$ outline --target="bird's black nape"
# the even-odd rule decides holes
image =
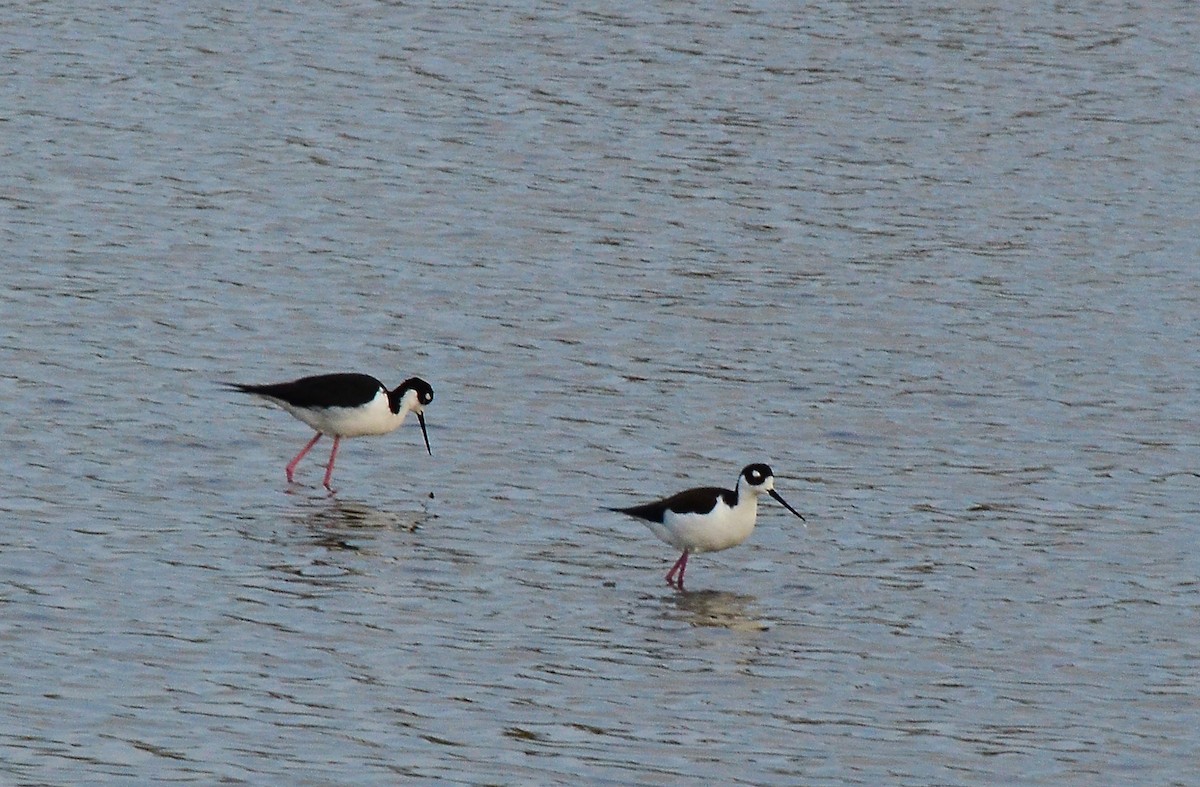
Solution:
[[[418,403],[422,406],[428,405],[434,399],[434,393],[430,384],[422,379],[417,377],[411,377],[400,384],[395,390],[396,397],[401,399],[406,391],[411,390],[416,391]]]
[[[755,463],[746,466],[742,471],[740,478],[755,487],[761,487],[769,479],[773,479],[774,475],[770,466],[763,463]],[[806,521],[804,516],[783,499],[778,492],[772,488],[765,490],[770,496],[803,521]]]
[[[753,463],[742,469],[741,476],[745,480],[755,486],[759,486],[768,478],[774,475],[772,470],[769,465],[762,463]]]
[[[422,409],[433,401],[434,393],[432,387],[429,383],[418,377],[411,377],[403,382],[394,389],[388,393],[389,405],[393,413],[399,413],[404,397],[409,390],[416,392],[417,405],[414,409],[418,419],[429,455],[432,456],[425,420]]]

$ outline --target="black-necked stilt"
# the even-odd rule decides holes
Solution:
[[[261,385],[229,384],[230,389],[259,396],[275,404],[318,432],[285,468],[287,480],[292,483],[295,467],[324,434],[334,435],[334,441],[324,479],[324,486],[329,489],[340,438],[390,433],[401,425],[409,411],[416,412],[429,454],[432,455],[422,410],[433,400],[433,389],[427,382],[414,376],[390,391],[378,380],[370,375],[355,373],[337,373],[306,377],[288,382]]]
[[[723,550],[740,544],[749,537],[755,526],[759,493],[766,492],[803,521],[803,516],[783,499],[774,489],[773,471],[767,464],[757,463],[746,466],[741,472],[735,490],[712,487],[693,488],[654,502],[628,507],[611,509],[643,520],[662,541],[682,550],[682,554],[665,577],[669,585],[675,585],[673,578],[678,571],[677,587],[682,590],[688,554]]]

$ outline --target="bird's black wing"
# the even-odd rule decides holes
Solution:
[[[736,505],[737,495],[735,491],[712,487],[702,487],[684,491],[665,499],[635,506],[622,508],[613,508],[612,510],[636,517],[656,522],[662,522],[668,510],[678,514],[706,514],[712,511],[718,499],[722,499],[731,507]]]
[[[370,375],[355,373],[335,373],[302,378],[289,382],[261,385],[231,384],[231,388],[246,393],[265,396],[284,401],[294,406],[309,408],[354,407],[370,402],[381,389],[386,390],[382,383]]]

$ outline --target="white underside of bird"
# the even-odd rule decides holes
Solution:
[[[259,395],[264,399],[271,401],[296,418],[320,433],[350,437],[387,434],[398,428],[404,421],[409,409],[402,406],[399,413],[393,413],[390,408],[387,393],[381,389],[368,404],[349,408],[335,407],[313,409],[296,407],[281,399]]]
[[[664,522],[645,522],[655,535],[665,542],[679,549],[695,553],[721,551],[741,544],[751,535],[755,527],[758,504],[758,495],[742,493],[736,506],[730,507],[719,497],[713,510],[704,514],[667,511],[664,515]]]

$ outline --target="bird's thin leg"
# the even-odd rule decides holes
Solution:
[[[293,476],[295,468],[304,456],[308,453],[321,437],[322,433],[318,432],[295,457],[286,467],[286,476],[289,483],[293,483]]]
[[[324,479],[324,487],[332,491],[330,484],[336,456],[341,436],[335,435],[334,441],[329,460],[326,473]]]
[[[688,552],[685,550],[681,556],[676,562],[666,576],[667,585],[675,585],[673,578],[677,571],[679,572],[679,587],[682,588],[682,584],[683,572],[686,566]]]

